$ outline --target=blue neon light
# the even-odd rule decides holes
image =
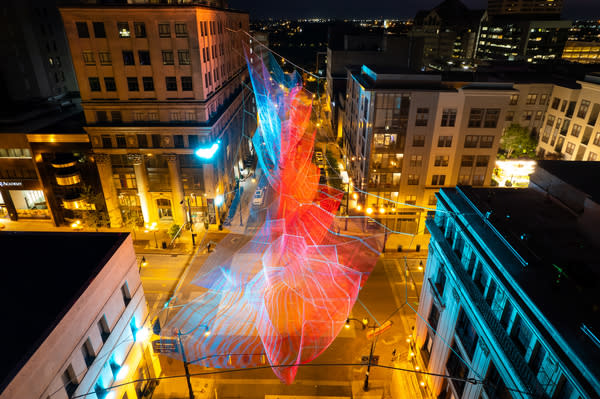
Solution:
[[[224,200],[224,199],[223,195],[217,195],[214,201],[216,206],[219,206],[223,204]]]
[[[213,145],[207,148],[200,148],[196,150],[195,154],[199,157],[205,159],[211,159],[215,154],[219,148],[220,141],[215,142],[217,143],[211,144]]]

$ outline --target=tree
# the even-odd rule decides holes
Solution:
[[[143,226],[144,221],[142,216],[138,210],[134,208],[126,206],[121,206],[120,208],[123,222],[123,226],[132,230],[134,241],[136,238],[135,232],[137,227]]]
[[[104,198],[102,194],[95,191],[93,187],[86,185],[84,185],[80,194],[80,197],[85,204],[86,209],[78,210],[77,212],[80,219],[82,219],[83,224],[89,227],[95,228],[97,232],[99,228],[108,226],[109,222],[108,216],[104,209]]]
[[[338,161],[330,150],[326,151],[327,165],[327,170],[329,177],[329,182],[333,188],[335,188],[341,191],[344,191],[342,181],[340,174],[340,170],[339,166]]]
[[[510,158],[521,158],[519,157],[535,158],[536,154],[535,152],[537,145],[537,140],[533,137],[528,129],[518,124],[511,124],[505,131],[503,136],[502,136],[500,149],[505,153],[507,159]]]
[[[169,237],[173,240],[179,236],[180,230],[180,226],[177,224],[172,224],[169,229],[168,232]]]

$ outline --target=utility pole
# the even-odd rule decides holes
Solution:
[[[368,361],[368,365],[365,377],[365,379],[363,387],[363,391],[367,392],[369,389],[369,376],[370,372],[371,362],[373,356],[374,348],[375,336],[373,336],[371,343],[370,352]]]
[[[182,331],[178,330],[178,339],[181,352],[186,378],[187,383],[189,392],[189,399],[194,399],[194,396],[190,378],[190,376],[188,364],[186,357],[184,348],[181,339],[181,332]]]

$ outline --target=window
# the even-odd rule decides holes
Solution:
[[[538,96],[537,94],[529,93],[527,97],[527,99],[526,104],[531,105],[536,104]]]
[[[118,135],[116,136],[117,148],[125,148],[127,147],[126,143],[126,139],[124,135]]]
[[[512,94],[510,98],[509,106],[510,105],[517,105],[519,98],[519,94]]]
[[[115,79],[112,77],[105,77],[104,79],[106,90],[107,91],[116,91],[116,86]]]
[[[423,135],[417,135],[413,136],[413,146],[416,147],[423,147],[425,143],[425,136]]]
[[[485,176],[483,175],[475,175],[473,176],[472,185],[475,186],[480,186],[484,184],[484,180]]]
[[[457,109],[443,109],[441,124],[442,127],[451,127],[455,126],[456,117],[457,113]]]
[[[103,65],[112,65],[111,53],[109,52],[99,52],[99,56],[100,64]]]
[[[430,327],[437,331],[438,321],[439,323],[440,314],[439,310],[433,301],[432,304],[431,309],[427,320]]]
[[[489,163],[489,159],[490,157],[486,155],[478,155],[476,159],[476,166],[479,167],[487,167]]]
[[[469,128],[477,128],[481,127],[482,119],[483,119],[484,109],[476,108],[472,108],[470,112],[469,120],[468,125]]]
[[[448,166],[449,160],[449,156],[436,156],[434,162],[434,166],[439,167],[444,167]]]
[[[461,307],[458,317],[456,327],[456,334],[465,350],[469,358],[472,359],[477,345],[478,339],[478,335],[475,330],[471,322],[466,314]]]
[[[495,399],[512,399],[513,397],[508,390],[502,378],[498,372],[494,364],[490,362],[487,374],[485,378],[485,385],[484,389],[487,395],[487,397]]]
[[[119,124],[122,120],[122,118],[121,111],[111,111],[111,114],[112,122],[119,122]],[[117,137],[117,143],[118,141],[118,135]]]
[[[427,126],[429,108],[417,108],[417,110],[415,126]]]
[[[127,77],[128,91],[139,91],[139,85],[137,77]]]
[[[418,185],[419,183],[419,175],[413,174],[409,174],[408,176],[408,180],[407,184],[410,185]]]
[[[157,112],[149,112],[149,121],[159,121],[159,113]]]
[[[108,120],[107,112],[105,111],[96,111],[96,121],[101,123],[103,122],[107,122]],[[106,136],[108,137],[108,141],[110,142],[110,136]],[[110,145],[109,147],[103,146],[106,148],[110,148]]]
[[[438,140],[438,147],[451,147],[452,143],[452,136],[440,136]]]
[[[543,116],[543,111],[536,111],[535,116],[535,120],[541,120]]]
[[[66,391],[68,397],[71,398],[75,392],[79,384],[77,381],[77,378],[72,366],[73,365],[69,365],[61,377],[63,385]]]
[[[163,50],[162,53],[163,65],[174,65],[174,59],[173,52],[171,51],[167,51]]]
[[[588,161],[597,161],[597,154],[593,152],[589,152],[588,157]]]
[[[593,144],[599,146],[600,146],[600,131],[598,134],[597,132],[593,141]],[[584,136],[585,138],[585,135]]]
[[[423,158],[422,155],[412,155],[410,159],[410,166],[413,167],[421,167]]]
[[[548,95],[546,94],[541,94],[540,97],[539,104],[542,105],[546,105],[548,99]]]
[[[476,148],[479,140],[479,136],[473,135],[467,135],[465,139],[465,142],[464,147],[467,148]]]
[[[194,148],[198,147],[198,136],[194,135],[188,135],[188,140],[189,146],[190,148]]]
[[[134,122],[141,122],[146,120],[146,113],[142,112],[134,112],[133,114],[133,118]]]
[[[505,119],[507,121],[513,121],[514,119],[515,112],[513,111],[507,111]]]
[[[89,80],[90,90],[96,92],[102,91],[101,90],[100,82],[98,77],[89,77],[88,80]]]
[[[188,121],[196,121],[196,113],[193,111],[186,111],[185,114],[185,120]]]
[[[500,113],[500,109],[487,109],[485,114],[484,127],[485,128],[496,128]]]
[[[567,144],[565,150],[566,153],[572,155],[574,152],[575,148],[575,144],[571,143],[572,142],[567,142]]]
[[[169,91],[177,91],[177,82],[176,77],[167,77],[165,78],[166,86],[166,90]]]
[[[494,136],[486,135],[482,136],[481,135],[480,148],[491,148],[493,144],[494,138]]]
[[[437,198],[435,194],[431,194],[429,197],[428,204],[430,206],[435,206],[437,203]]]
[[[179,65],[189,65],[190,63],[190,55],[189,50],[185,49],[187,50],[178,50],[178,59]]]
[[[458,179],[457,185],[469,185],[470,183],[470,175],[460,175]]]
[[[182,77],[181,78],[181,82],[182,90],[185,91],[192,91],[193,89],[192,77],[190,76],[184,76]]]
[[[554,97],[552,102],[551,107],[556,110],[558,110],[560,103],[560,98]]]
[[[415,205],[416,203],[416,196],[414,195],[409,195],[411,196],[407,196],[405,200],[405,203],[411,205]]]
[[[122,297],[125,305],[126,306],[130,303],[131,299],[131,295],[129,290],[127,282],[126,282],[122,285],[121,290]]]
[[[579,137],[581,130],[581,126],[577,124],[574,124],[572,129],[571,131],[571,135],[574,137]]]
[[[76,22],[76,26],[79,38],[88,38],[90,37],[87,23],[85,22]]]
[[[173,121],[179,121],[181,120],[181,116],[180,112],[176,111],[172,111],[174,112],[170,112],[170,120]]]
[[[523,356],[524,356],[529,346],[531,339],[531,334],[532,334],[522,318],[519,314],[517,314],[513,323],[510,336],[517,347],[520,351]]]
[[[94,65],[96,64],[95,59],[94,52],[92,51],[84,51],[82,52],[84,63],[87,65]]]
[[[152,147],[155,148],[160,148],[161,146],[161,138],[160,134],[152,134],[151,138],[152,140]]]
[[[590,102],[586,100],[582,100],[577,114],[577,117],[584,119],[586,116],[590,103]]]
[[[146,36],[146,32],[145,23],[141,22],[134,22],[134,27],[135,37],[140,38],[145,38]]]
[[[476,157],[469,155],[463,155],[461,159],[461,167],[472,167],[474,163],[474,158]]]
[[[446,363],[446,368],[449,374],[459,379],[449,380],[456,390],[457,396],[459,399],[462,395],[464,390],[465,384],[465,380],[468,376],[469,370],[467,366],[461,358],[456,354],[460,352],[455,341]]]
[[[174,140],[174,147],[177,148],[184,148],[184,140],[183,135],[175,135],[173,136]]]
[[[111,136],[109,135],[103,135],[101,136],[103,147],[104,148],[112,148],[112,143]],[[106,116],[106,111],[105,114]]]
[[[93,362],[95,358],[95,354],[90,340],[89,337],[82,346],[82,348],[81,348],[85,363],[87,367],[90,367]]]
[[[97,38],[105,38],[106,36],[104,24],[103,22],[93,22],[93,24],[94,36]]]
[[[524,111],[522,115],[522,119],[525,121],[529,121],[531,120],[533,115],[533,111]]]
[[[444,185],[445,183],[445,175],[433,175],[432,178],[432,185]]]
[[[153,91],[154,89],[153,77],[142,77],[143,89],[145,91]]]
[[[137,140],[139,149],[140,148],[147,148],[148,146],[147,136],[144,134],[137,134]]]
[[[139,63],[141,65],[151,65],[150,54],[149,56],[149,51],[138,51]]]
[[[567,100],[563,100],[561,106],[561,112],[565,112],[565,111],[567,104]]]
[[[569,118],[573,116],[577,102],[575,101],[570,101],[565,116]]]
[[[167,38],[171,36],[170,29],[170,24],[168,23],[159,23],[158,26],[159,33],[159,37],[163,38]]]
[[[135,64],[134,59],[133,51],[129,51],[125,50],[123,52],[122,50],[123,61],[124,65],[133,65]]]
[[[176,37],[188,37],[187,26],[185,23],[175,23],[175,29]]]
[[[118,22],[117,25],[119,36],[121,38],[129,38],[131,35],[128,22]]]

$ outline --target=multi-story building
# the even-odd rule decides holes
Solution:
[[[570,85],[566,84],[558,84],[554,85],[539,141],[537,151],[541,157],[550,157],[568,160],[582,160],[597,161],[600,155],[600,133],[598,129],[598,117],[600,113],[600,74],[588,74],[584,80]]]
[[[600,41],[567,41],[563,50],[562,59],[567,61],[588,64],[593,64],[600,63]]]
[[[68,233],[0,232],[0,245],[4,264],[13,266],[5,269],[5,278],[15,282],[26,282],[30,306],[25,311],[22,307],[8,306],[3,313],[4,322],[16,327],[3,331],[3,338],[11,344],[5,348],[0,373],[0,398],[63,399],[75,397],[107,398],[109,393],[114,398],[147,398],[156,385],[155,378],[161,375],[160,364],[149,342],[150,337],[147,306],[132,241],[128,233]],[[22,294],[23,285],[11,284],[2,290],[1,298],[7,303]]]
[[[542,76],[537,78],[530,75],[525,79],[515,79],[514,87],[517,92],[511,95],[506,109],[505,120],[505,128],[512,124],[518,124],[529,129],[535,136],[540,131],[548,103],[549,103],[553,87],[553,83]]]
[[[590,399],[600,397],[600,350],[598,334],[597,299],[600,277],[597,266],[598,243],[597,239],[598,203],[582,212],[587,200],[597,194],[597,187],[587,184],[594,192],[571,190],[564,183],[547,192],[532,188],[520,189],[491,189],[466,187],[444,188],[439,192],[435,218],[426,222],[431,235],[428,258],[420,300],[412,351],[416,356],[416,366],[433,374],[423,378],[429,389],[438,398],[541,398]],[[581,170],[570,174],[581,190]],[[600,177],[596,166],[586,174],[591,180]],[[558,184],[560,179],[541,179]],[[569,209],[575,202],[579,210]],[[553,194],[561,194],[564,198],[555,198]]]
[[[488,0],[488,15],[521,16],[528,15],[534,15],[538,20],[544,17],[549,18],[559,18],[563,7],[563,0]]]
[[[248,156],[253,122],[250,92],[246,90],[247,72],[242,46],[249,39],[241,31],[248,31],[248,14],[195,2],[165,4],[147,1],[131,2],[127,4],[79,4],[60,8],[72,55],[95,160],[97,164],[111,225],[118,226],[122,223],[121,210],[140,209],[145,222],[185,223],[190,213],[194,222],[203,222],[215,225],[220,223],[220,208],[233,198],[237,178],[245,174],[243,159]],[[200,148],[203,158],[194,155]]]
[[[0,64],[0,85],[3,94],[1,102],[26,103],[38,100],[57,99],[69,92],[74,92],[78,90],[68,45],[62,23],[54,0],[31,0],[25,8],[22,2],[17,0],[5,0],[2,5],[2,13],[0,13],[0,25],[3,26],[4,37],[0,44],[0,50],[10,62],[4,62]],[[31,111],[31,107],[27,107],[27,111]]]
[[[569,33],[569,41],[574,41],[595,42],[600,41],[600,23],[595,19],[593,20],[578,20],[574,21]]]
[[[354,188],[373,195],[358,195],[356,209],[363,209],[388,226],[391,230],[419,234],[424,231],[423,218],[427,213],[410,205],[433,209],[436,202],[435,194],[440,187],[460,184],[480,186],[490,185],[494,163],[503,129],[507,106],[511,95],[516,93],[511,83],[443,81],[440,74],[405,74],[364,66],[360,69],[348,69],[347,110],[344,125],[344,153]]]

